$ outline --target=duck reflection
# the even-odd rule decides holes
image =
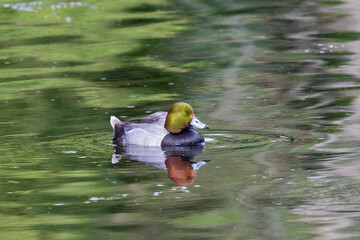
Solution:
[[[174,147],[155,147],[132,145],[117,145],[115,148],[115,153],[112,157],[112,163],[115,164],[119,162],[124,154],[130,160],[144,163],[159,168],[167,169],[169,178],[178,185],[188,185],[193,183],[196,175],[196,171],[202,166],[210,162],[209,160],[194,162],[193,159],[201,154],[203,150],[203,146]]]

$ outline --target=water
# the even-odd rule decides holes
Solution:
[[[359,239],[359,113],[359,28],[358,5],[355,0],[337,1],[290,0],[286,1],[164,1],[87,1],[38,1],[28,2],[0,1],[0,158],[1,239],[185,239]],[[115,148],[111,141],[113,132],[108,120],[112,114],[126,121],[158,111],[166,111],[175,101],[186,101],[192,105],[198,118],[210,126],[211,130],[200,130],[208,142],[204,149]]]

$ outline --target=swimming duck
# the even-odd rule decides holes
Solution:
[[[209,129],[209,127],[198,120],[195,116],[193,109],[189,104],[183,102],[179,102],[172,105],[167,113],[165,112],[156,112],[146,117],[126,122],[122,122],[117,118],[111,115],[110,122],[114,130],[114,142],[122,144],[132,144],[148,146],[187,146],[204,145],[205,142],[203,137],[194,127],[202,129]]]

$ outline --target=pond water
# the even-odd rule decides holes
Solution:
[[[288,239],[360,239],[360,146],[359,50],[360,27],[359,6],[356,0],[333,1],[327,0],[271,0],[255,1],[211,0],[197,1],[155,0],[117,1],[113,0],[53,1],[0,1],[0,220],[1,224],[0,239]],[[112,114],[124,121],[142,117],[157,111],[167,111],[170,105],[178,100],[190,103],[199,119],[210,126],[210,130],[200,130],[206,139],[205,148],[183,149],[170,149],[115,146],[112,142],[113,132],[108,120]]]

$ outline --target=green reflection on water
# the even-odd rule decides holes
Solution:
[[[317,34],[314,36],[321,38],[325,38],[331,40],[331,41],[344,42],[358,40],[360,37],[360,33],[356,32],[342,31],[344,32],[339,32],[323,33]]]
[[[240,238],[257,239],[307,239],[313,236],[312,230],[316,224],[298,223],[299,218],[291,209],[309,201],[313,187],[307,180],[308,171],[322,169],[320,162],[330,160],[334,155],[308,152],[315,138],[339,131],[340,125],[330,123],[348,116],[350,110],[337,112],[332,108],[349,106],[355,98],[339,94],[347,87],[328,88],[328,83],[358,81],[356,77],[348,74],[330,74],[314,66],[313,60],[322,61],[318,66],[337,68],[346,63],[352,52],[340,51],[323,54],[313,44],[330,40],[343,42],[358,40],[358,32],[319,33],[311,36],[316,40],[310,40],[306,37],[295,39],[287,35],[309,31],[309,26],[300,20],[284,18],[285,13],[301,9],[301,1],[244,1],[240,3],[229,1],[172,2],[163,0],[145,1],[90,1],[66,2],[44,1],[33,5],[24,3],[27,10],[18,5],[1,0],[0,9],[0,126],[2,145],[0,150],[1,192],[2,239],[118,239],[169,239],[193,238],[198,239]],[[116,164],[111,163],[114,147],[111,143],[112,131],[108,121],[110,115],[120,116],[122,120],[134,119],[159,110],[164,111],[175,101],[190,101],[198,117],[211,126],[211,132],[202,131],[208,142],[203,153],[193,161],[208,160],[212,162],[198,170],[193,184],[179,187],[168,178],[167,170],[131,160],[130,156],[125,156]],[[312,93],[335,91],[331,96]],[[312,48],[309,54],[303,50]]]
[[[339,5],[343,3],[342,1],[338,1],[335,0],[331,1],[322,1],[321,0],[320,5],[329,6],[334,6]]]

